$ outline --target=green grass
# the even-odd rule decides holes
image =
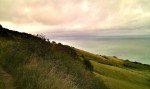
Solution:
[[[106,76],[98,74],[99,73],[94,73],[98,76],[96,77],[99,77],[103,79],[105,84],[111,89],[149,89],[149,86],[145,86],[138,84],[127,81],[121,80]]]
[[[75,50],[79,53],[78,54],[82,60],[85,59],[91,60],[90,61],[94,67],[94,74],[99,78],[103,79],[104,83],[106,84],[108,88],[113,89],[149,89],[150,85],[149,79],[150,77],[150,66],[148,65],[144,65],[140,63],[136,63],[124,60],[119,59],[116,57],[106,56],[93,54],[88,52],[86,52],[82,50],[77,49]],[[124,64],[128,65],[129,66],[124,66]]]

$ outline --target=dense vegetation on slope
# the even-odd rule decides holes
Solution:
[[[13,31],[0,27],[0,89],[107,89],[107,88],[104,84],[101,79],[96,78],[92,71],[88,66],[92,66],[89,61],[81,61],[79,57],[74,49],[74,48],[65,45],[59,44],[61,43],[57,44],[55,42],[51,42],[40,35],[36,36],[31,35],[26,33],[21,33],[14,31]]]

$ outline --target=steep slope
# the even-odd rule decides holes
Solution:
[[[0,27],[0,62],[1,72],[0,77],[4,80],[0,80],[0,82],[3,81],[0,86],[3,89],[12,89],[7,87],[3,86],[3,82],[7,81],[7,76],[10,81],[8,85],[12,86],[12,80],[14,84],[12,88],[19,89],[107,89],[102,80],[97,78],[91,70],[87,69],[86,65],[79,57],[74,49],[74,48],[65,45],[54,43],[56,42],[51,42],[40,35],[35,36],[25,33],[21,33],[14,31],[9,30],[5,28]],[[6,74],[8,75],[6,76],[2,76]]]

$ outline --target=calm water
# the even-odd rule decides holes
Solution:
[[[100,38],[84,39],[60,39],[62,40],[54,39],[58,42],[62,42],[61,43],[65,44],[78,48],[94,53],[99,54],[105,55],[116,56],[120,58],[127,59],[133,61],[141,62],[142,63],[146,64],[150,64],[150,37],[134,37],[130,38],[126,37],[118,38],[120,37],[110,37],[112,38],[106,37],[98,37]]]

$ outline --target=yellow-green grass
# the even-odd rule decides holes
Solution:
[[[124,60],[116,57],[117,56],[108,56],[95,54],[88,52],[78,49],[75,49],[80,57],[81,59],[85,59],[92,60],[99,63],[106,64],[112,66],[114,66],[122,68],[131,69],[143,71],[144,70],[145,71],[149,71],[150,73],[150,65],[143,64],[136,62],[132,62],[128,60]]]
[[[101,75],[97,73],[94,73],[98,76],[96,77],[101,77],[99,78],[103,79],[104,83],[111,89],[149,89],[149,86],[145,86],[136,84],[131,82],[126,81],[113,78],[104,76],[105,75]]]
[[[117,66],[121,66],[119,65],[123,63],[124,62],[120,59],[109,56],[105,56],[97,54],[94,54],[83,50],[77,49],[75,49],[80,57],[84,56],[86,59],[92,60],[100,63],[112,65]],[[115,64],[114,65],[114,63],[115,63]]]
[[[102,78],[107,86],[111,89],[149,89],[150,85],[149,79],[150,77],[150,72],[146,71],[141,71],[130,69],[125,69],[112,66],[104,64],[98,63],[94,61],[91,61],[92,65],[93,63],[95,73],[98,77]]]
[[[86,59],[90,60],[90,61],[94,67],[94,73],[97,77],[102,78],[107,87],[109,87],[111,89],[149,89],[150,87],[150,67],[148,65],[144,65],[140,63],[134,63],[129,61],[118,59],[120,58],[110,56],[106,56],[94,54],[81,50],[77,49],[76,50],[81,59]],[[125,66],[128,65],[130,66]]]

